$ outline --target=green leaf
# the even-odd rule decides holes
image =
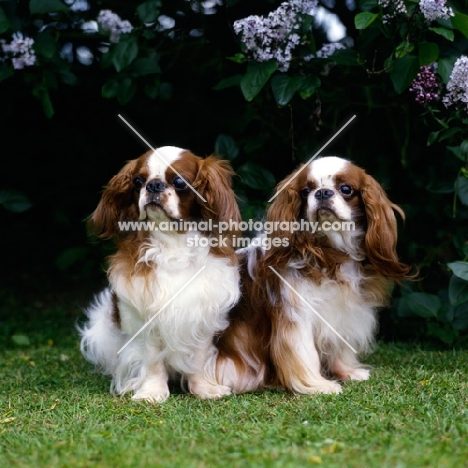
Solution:
[[[221,79],[212,89],[217,91],[225,89],[231,87],[235,86],[239,86],[242,79],[242,75],[238,74],[227,78]]]
[[[461,159],[465,162],[468,157],[468,139],[464,139],[460,145],[460,147],[461,153],[463,158]]]
[[[460,146],[447,146],[446,148],[452,153],[459,159],[463,161],[465,161],[465,155],[462,151]]]
[[[302,82],[301,86],[298,91],[301,98],[305,100],[314,95],[316,91],[321,85],[321,81],[318,77],[314,76],[308,76],[302,78]]]
[[[451,22],[454,28],[458,30],[460,32],[467,38],[468,38],[468,15],[462,14],[464,13],[455,12],[455,16],[451,18]]]
[[[287,105],[291,100],[296,92],[302,85],[302,78],[299,76],[290,77],[289,75],[283,73],[276,75],[272,78],[271,85],[273,94],[278,105],[283,106]]]
[[[438,27],[430,27],[429,30],[443,37],[449,41],[453,41],[454,39],[454,32],[451,30],[446,28]]]
[[[393,84],[395,90],[399,95],[408,88],[416,76],[419,70],[419,61],[418,57],[410,55],[406,56],[395,61],[389,73],[390,74],[390,78]]]
[[[8,190],[0,190],[0,205],[2,205],[8,210],[13,212],[20,213],[30,209],[32,205],[27,196],[23,193],[19,191],[15,190]]]
[[[427,334],[437,338],[443,342],[447,344],[451,344],[455,339],[458,335],[458,331],[451,328],[449,328],[445,325],[438,322],[427,322]]]
[[[59,0],[30,0],[29,5],[30,13],[33,14],[40,14],[38,15],[56,12],[68,12],[68,7]]]
[[[359,0],[358,5],[359,3],[359,8],[364,11],[368,11],[373,9],[377,7],[379,4],[379,0]]]
[[[412,312],[421,317],[427,318],[434,317],[438,317],[438,312],[441,306],[441,302],[438,296],[432,294],[420,292],[412,292],[406,296],[407,303]]]
[[[49,59],[53,57],[57,50],[57,45],[54,39],[50,34],[44,32],[38,34],[35,38],[33,47],[37,54]]]
[[[427,140],[427,145],[430,146],[437,141],[439,135],[439,131],[434,131],[430,133]]]
[[[419,62],[421,66],[433,64],[438,58],[439,56],[439,48],[437,44],[432,42],[424,42],[419,45]]]
[[[220,134],[217,138],[215,144],[215,153],[221,157],[231,161],[238,157],[239,149],[235,141],[230,135]]]
[[[457,193],[460,200],[462,204],[468,206],[468,178],[463,175],[460,175],[457,180]]]
[[[275,60],[260,63],[256,62],[251,62],[248,64],[246,74],[242,77],[240,85],[244,98],[248,101],[252,101],[258,94],[265,85],[270,77],[277,69],[277,62]]]
[[[129,78],[124,78],[120,84],[117,94],[117,98],[120,104],[124,105],[130,101],[133,97],[137,90],[136,84]]]
[[[100,65],[101,63],[101,68],[104,69],[111,67],[113,62],[113,53],[114,49],[111,47],[110,49],[101,56]]]
[[[139,48],[136,39],[132,38],[131,39],[119,42],[115,47],[112,52],[112,62],[117,72],[121,71],[127,67],[134,61],[138,54]]]
[[[234,63],[241,64],[247,61],[247,57],[242,53],[237,53],[234,55],[226,58]]]
[[[119,83],[118,81],[114,79],[110,79],[103,85],[101,90],[101,94],[103,98],[110,99],[116,97],[119,89]]]
[[[468,327],[468,302],[463,302],[465,303],[460,304],[454,308],[454,317],[452,325],[455,329],[460,330],[466,330]]]
[[[460,261],[455,261],[457,262],[452,262],[447,264],[448,267],[452,270],[453,274],[462,279],[466,281],[468,281],[468,262]]]
[[[441,142],[445,140],[449,139],[455,135],[463,131],[463,129],[459,127],[452,127],[445,130],[441,131],[439,137],[439,141]]]
[[[415,47],[415,45],[405,40],[398,45],[395,50],[395,58],[400,58],[404,57],[413,51]]]
[[[468,301],[468,282],[462,279],[455,275],[452,275],[449,285],[449,297],[450,303],[454,305],[458,305],[464,302]]]
[[[361,30],[365,29],[369,26],[378,18],[378,14],[376,14],[369,12],[364,12],[357,14],[354,19],[354,22],[356,29]]]
[[[457,59],[457,57],[449,57],[447,58],[440,58],[438,61],[438,67],[437,72],[441,77],[444,84],[446,84],[449,82],[452,71],[455,63]]]
[[[254,189],[263,190],[269,190],[274,187],[276,182],[275,178],[271,172],[264,168],[260,165],[252,161],[250,161],[239,167],[237,171],[238,175],[242,178],[243,183],[247,186]]]
[[[153,74],[157,74],[161,72],[161,70],[158,62],[156,59],[148,58],[139,58],[134,61],[132,65],[131,70],[133,76],[143,76]]]
[[[395,304],[398,318],[399,317],[412,317],[415,315],[414,314],[410,308],[409,309],[408,301],[405,296],[395,299]]]
[[[4,33],[5,32],[9,29],[11,25],[10,22],[3,9],[0,6],[0,34]]]
[[[152,23],[156,21],[160,15],[161,1],[157,0],[151,0],[138,5],[136,10],[138,16],[143,23]]]

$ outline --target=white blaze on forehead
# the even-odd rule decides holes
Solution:
[[[149,180],[150,180],[156,177],[163,179],[166,171],[169,166],[175,161],[180,158],[182,153],[187,150],[171,146],[164,146],[166,147],[157,148],[149,157],[147,162],[149,170]]]
[[[347,160],[337,157],[331,156],[329,157],[324,157],[314,160],[310,165],[308,171],[309,179],[312,178],[317,182],[319,186],[329,186],[334,184],[334,178],[339,172],[343,172],[349,163]]]

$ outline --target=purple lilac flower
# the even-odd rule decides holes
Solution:
[[[413,81],[409,90],[411,92],[415,94],[415,101],[420,104],[426,104],[438,99],[439,95],[439,85],[435,75],[431,68],[427,66],[422,66],[417,76]]]

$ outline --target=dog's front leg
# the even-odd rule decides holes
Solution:
[[[192,361],[196,370],[195,372],[187,376],[188,382],[188,388],[190,393],[202,399],[218,399],[231,393],[231,391],[229,387],[219,384],[210,378],[208,378],[204,370],[207,358],[215,353],[215,349],[210,336],[209,341],[202,347],[196,350]]]
[[[166,400],[170,394],[168,384],[168,374],[164,360],[160,357],[160,353],[158,345],[147,338],[138,343],[142,352],[143,360],[142,365],[143,367],[144,379],[141,385],[135,392],[132,398],[134,400],[145,400],[154,403],[160,403]]]

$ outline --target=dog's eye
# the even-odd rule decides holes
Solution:
[[[309,194],[311,191],[311,189],[309,188],[305,188],[301,190],[300,193],[303,198],[307,198]]]
[[[138,191],[139,190],[142,188],[144,181],[141,177],[136,177],[133,182],[134,184],[134,189]]]
[[[172,183],[175,189],[178,190],[182,190],[186,188],[187,186],[187,185],[184,180],[180,177],[176,177],[173,181]]]
[[[353,194],[353,190],[350,186],[345,184],[339,187],[339,190],[343,195],[348,196],[352,195]]]

